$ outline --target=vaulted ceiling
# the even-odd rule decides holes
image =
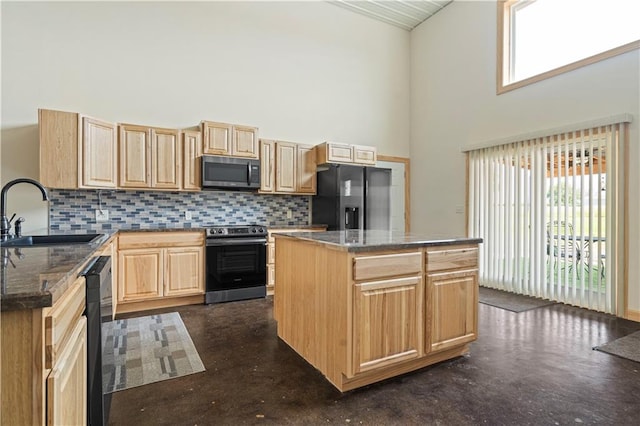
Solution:
[[[363,15],[395,26],[410,31],[424,21],[432,16],[453,1],[451,0],[435,0],[431,1],[423,0],[329,0],[328,2],[333,4]]]

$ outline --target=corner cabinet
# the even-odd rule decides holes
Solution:
[[[86,318],[83,314],[86,303],[85,278],[73,276],[66,285],[68,290],[50,307],[1,312],[2,332],[1,360],[2,366],[1,396],[3,409],[0,421],[4,425],[40,424],[59,425],[81,425],[87,422],[87,361]]]
[[[450,348],[476,340],[477,336],[478,282],[478,271],[477,267],[478,251],[477,246],[454,247],[448,246],[429,247],[426,252],[427,288],[427,300],[428,308],[431,313],[429,338],[426,344],[426,351],[431,352]]]
[[[204,154],[251,158],[257,159],[259,156],[258,127],[206,121],[201,121],[201,127],[203,142],[203,152]]]
[[[313,146],[281,141],[260,139],[261,153],[261,193],[302,194],[316,194],[316,173],[315,150]]]
[[[86,188],[115,188],[117,184],[117,141],[115,124],[93,118],[76,113],[43,109],[38,109],[38,118],[40,158],[40,183],[49,188],[71,189]]]
[[[118,313],[195,303],[204,303],[204,232],[165,231],[167,232],[122,232],[118,238],[118,289],[117,293]]]

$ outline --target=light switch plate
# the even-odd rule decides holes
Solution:
[[[288,209],[287,212],[287,219],[291,219],[292,217],[292,210]]]
[[[109,220],[109,211],[104,209],[103,210],[97,209],[95,212],[96,222],[104,222]]]
[[[192,212],[188,210],[187,209],[184,213],[184,216],[185,220],[192,220]]]

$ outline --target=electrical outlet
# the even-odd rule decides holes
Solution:
[[[185,220],[192,220],[192,212],[188,210],[187,210],[185,211],[184,212],[184,216]]]
[[[287,219],[291,219],[292,217],[292,211],[293,210],[289,209],[287,211]]]
[[[95,209],[95,214],[96,222],[104,222],[109,220],[109,211],[104,209],[103,210],[97,209],[96,211]]]
[[[455,212],[457,214],[463,214],[464,212],[464,206],[458,205],[457,207],[456,205]]]

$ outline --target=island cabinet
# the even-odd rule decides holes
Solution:
[[[117,141],[115,124],[93,118],[76,113],[43,109],[38,109],[40,165],[40,182],[45,186],[51,188],[71,189],[86,188],[115,188],[117,184]]]
[[[1,384],[2,414],[0,421],[1,425],[79,425],[86,424],[87,408],[87,356],[85,302],[85,279],[74,274],[64,286],[68,287],[62,297],[54,302],[52,307],[7,311],[2,311],[2,380]]]
[[[421,250],[389,254],[378,254],[370,256],[356,256],[353,260],[353,317],[352,370],[347,374],[352,378],[355,374],[399,363],[422,355],[423,325],[423,256]]]
[[[118,313],[204,302],[204,232],[193,232],[168,231],[166,232],[124,232],[118,236],[118,289],[117,293]]]
[[[274,316],[277,322],[278,336],[321,372],[339,390],[346,391],[462,355],[470,350],[468,344],[477,338],[477,242],[466,244],[431,245],[423,242],[410,244],[360,244],[344,238],[344,232],[333,231],[323,233],[275,234],[276,246],[275,258],[277,290],[274,295]]]
[[[467,246],[439,246],[427,248],[426,253],[427,287],[427,301],[431,314],[430,318],[431,322],[429,338],[426,343],[426,351],[436,351],[453,347],[476,340],[477,336],[478,278],[477,268],[478,250],[477,245]]]
[[[275,291],[275,255],[276,251],[274,233],[289,233],[312,232],[322,232],[326,230],[326,226],[318,225],[304,228],[288,227],[290,228],[269,228],[268,231],[266,257],[267,279],[267,295],[273,295]]]

